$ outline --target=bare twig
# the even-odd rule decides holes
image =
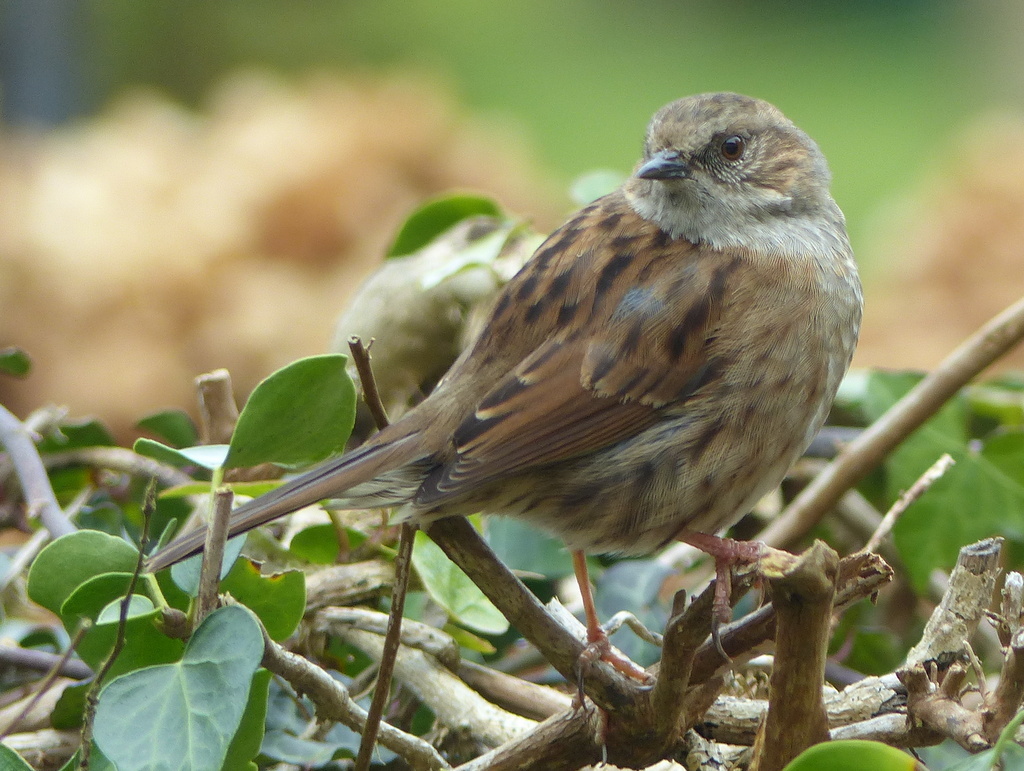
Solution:
[[[18,715],[11,720],[10,724],[0,731],[0,740],[4,739],[14,731],[59,678],[68,664],[73,662],[71,658],[88,629],[87,625],[82,625],[76,632],[64,653],[53,661],[46,676],[38,686],[33,696],[28,701]]]
[[[75,527],[66,516],[57,501],[37,449],[29,433],[21,422],[0,404],[0,442],[7,450],[21,484],[26,503],[30,511],[36,511],[44,527],[56,538],[75,531]]]
[[[393,585],[392,602],[379,663],[376,688],[371,703],[366,725],[361,740],[358,754],[354,764],[355,771],[366,771],[369,767],[379,728],[390,692],[391,682],[400,645],[401,627],[411,568],[411,558],[416,526],[410,523],[402,523],[400,530],[399,547],[395,563],[395,580]],[[379,431],[388,425],[388,417],[381,401],[373,374],[368,350],[358,336],[351,336],[348,342],[360,380],[364,398]]]
[[[939,479],[956,463],[948,453],[944,453],[929,469],[925,471],[911,487],[901,495],[884,516],[872,536],[860,551],[867,552],[877,551],[881,542],[891,531],[900,516]]]
[[[198,396],[200,424],[200,436],[202,444],[226,444],[230,441],[239,413],[234,396],[230,374],[227,369],[219,369],[200,375],[195,380]]]
[[[145,546],[148,542],[150,524],[155,507],[156,487],[156,479],[151,479],[146,490],[142,513],[143,523],[136,565],[119,608],[119,617],[115,640],[110,652],[99,669],[86,697],[85,715],[82,728],[81,763],[82,767],[88,769],[92,740],[95,715],[100,693],[105,679],[124,646],[127,620],[136,585],[142,572],[145,559]]]
[[[129,449],[118,447],[95,446],[48,454],[43,459],[44,466],[49,470],[79,465],[112,470],[140,477],[154,477],[161,486],[169,487],[190,484],[196,481],[175,467],[138,454]]]
[[[824,672],[839,560],[838,555],[821,541],[817,542],[800,556],[798,562],[778,575],[769,577],[769,586],[777,618],[776,649],[772,673],[768,712],[755,744],[751,771],[778,771],[809,746],[828,738],[828,722],[823,698]]]
[[[807,533],[847,490],[859,481],[911,433],[938,411],[943,404],[980,372],[1014,347],[1024,336],[1024,298],[1008,308],[991,320],[947,357],[939,366],[845,448],[836,459],[795,498],[779,518],[760,534],[760,539],[772,546],[784,547]]]
[[[233,497],[233,493],[230,488],[222,487],[215,492],[213,503],[213,515],[211,525],[206,534],[194,619],[196,628],[210,612],[218,606],[218,590],[225,547],[229,526]]]
[[[40,650],[9,645],[0,644],[0,662],[14,667],[42,671],[49,671],[56,667],[58,675],[78,680],[83,680],[93,676],[93,670],[82,659],[74,659],[69,656],[75,646],[71,646],[64,654],[60,655]]]
[[[288,651],[270,639],[264,630],[264,657],[262,663],[267,669],[289,682],[296,690],[309,696],[316,706],[318,718],[325,721],[338,721],[358,732],[365,731],[367,713],[352,700],[346,688],[322,669],[304,658]],[[428,770],[451,768],[449,764],[429,744],[386,723],[381,723],[378,742],[400,755],[412,768]]]
[[[353,362],[358,372],[364,400],[371,413],[377,428],[381,429],[389,424],[389,419],[381,399],[371,367],[369,348],[373,342],[371,338],[370,346],[364,346],[361,339],[357,336],[351,336],[348,340],[348,344],[353,357]]]

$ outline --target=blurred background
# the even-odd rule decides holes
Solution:
[[[1024,212],[1024,5],[1014,0],[762,1],[576,0],[482,3],[476,0],[339,1],[225,0],[0,0],[0,345],[21,345],[35,358],[27,380],[0,379],[0,401],[21,414],[50,401],[68,404],[74,414],[95,413],[120,431],[150,409],[192,406],[192,376],[221,365],[231,369],[241,396],[277,365],[328,348],[335,317],[364,275],[377,264],[403,217],[425,197],[456,187],[486,192],[545,231],[574,208],[567,191],[574,177],[599,168],[626,173],[635,162],[649,115],[669,100],[701,91],[734,90],[771,100],[819,142],[833,167],[835,197],[844,210],[867,284],[867,317],[857,366],[930,367],[975,327],[1021,294]]]

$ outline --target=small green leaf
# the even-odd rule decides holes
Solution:
[[[186,447],[199,444],[198,432],[190,416],[181,409],[168,409],[149,414],[138,421],[137,426],[160,437],[174,447]]]
[[[48,434],[38,445],[39,451],[43,453],[63,452],[74,449],[99,446],[115,446],[116,442],[106,427],[100,422],[94,419],[82,420],[63,423],[59,426],[59,433]]]
[[[129,573],[134,571],[138,560],[138,551],[124,540],[97,531],[82,530],[59,538],[42,550],[33,563],[28,576],[28,594],[34,602],[56,613],[60,613],[63,603],[78,587],[92,577],[107,573]]]
[[[158,630],[153,623],[161,614],[147,598],[133,594],[126,623],[123,646],[108,674],[110,678],[145,667],[177,661],[181,657],[184,646],[183,641],[168,637]],[[120,613],[121,598],[117,598],[100,611],[95,624],[86,632],[77,649],[78,655],[95,670],[99,669],[110,654],[117,639]]]
[[[5,347],[0,350],[0,371],[16,377],[24,377],[30,373],[32,363],[30,356],[24,351],[16,347]]]
[[[248,559],[238,559],[221,584],[221,591],[228,593],[255,613],[262,622],[272,640],[281,641],[289,637],[296,629],[304,614],[306,597],[304,575],[301,571],[293,570],[267,576],[261,575],[259,565]]]
[[[861,771],[868,769],[875,771],[911,771],[925,769],[912,756],[900,750],[878,742],[862,740],[844,740],[820,743],[806,750],[784,768],[785,771]]]
[[[493,199],[482,196],[462,193],[448,195],[433,199],[423,204],[407,218],[387,253],[387,257],[407,255],[421,249],[461,220],[474,216],[501,217],[500,207]]]
[[[483,634],[501,634],[508,630],[508,622],[483,594],[477,586],[444,554],[442,550],[421,531],[416,531],[412,561],[426,592],[458,622]]]
[[[472,242],[464,249],[454,254],[443,264],[423,275],[421,284],[422,290],[430,290],[452,277],[464,271],[474,268],[491,267],[502,251],[512,230],[512,224],[498,229]]]
[[[258,624],[249,612],[240,606],[228,606],[212,612],[197,629],[178,663],[145,668],[115,679],[101,693],[95,721],[95,740],[106,756],[122,771],[162,768],[168,771],[221,768],[247,707],[254,674],[262,658],[264,643]]]
[[[301,359],[277,371],[261,382],[253,392],[239,417],[225,462],[225,468],[249,467],[269,462],[294,468],[311,465],[342,451],[354,425],[355,409],[355,388],[346,370],[347,357],[339,353]]]
[[[295,534],[289,543],[289,552],[299,559],[314,564],[330,565],[335,564],[338,560],[340,549],[337,530],[332,523],[308,526]],[[350,542],[353,547],[366,538],[354,531],[349,530]],[[350,541],[354,535],[359,541]]]
[[[222,467],[226,461],[228,450],[228,445],[219,444],[194,446],[182,448],[174,448],[157,441],[146,438],[140,438],[133,444],[133,449],[137,454],[152,458],[172,466],[198,466],[211,470]]]

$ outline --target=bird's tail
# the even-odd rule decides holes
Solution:
[[[383,442],[372,442],[339,458],[329,461],[242,505],[230,513],[229,537],[243,533],[274,519],[324,499],[343,495],[346,491],[415,460],[422,451],[418,441],[418,433],[411,433]],[[146,566],[147,572],[156,572],[201,551],[206,537],[206,528],[202,527],[178,537],[147,560]]]

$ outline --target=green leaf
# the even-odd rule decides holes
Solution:
[[[248,704],[253,678],[263,655],[263,639],[257,623],[250,612],[239,606],[228,606],[212,612],[194,633],[180,662],[143,669],[115,679],[101,693],[95,721],[95,740],[106,756],[122,771],[162,768],[168,771],[221,768]]]
[[[784,771],[862,771],[866,769],[873,771],[908,771],[923,770],[924,766],[919,763],[910,755],[900,750],[878,742],[863,740],[842,740],[821,743],[808,748],[784,768]]]
[[[584,206],[605,195],[609,194],[622,185],[626,178],[621,172],[604,169],[587,172],[576,178],[570,186],[570,196],[577,205]]]
[[[198,432],[190,416],[181,409],[168,409],[149,414],[138,421],[137,426],[156,435],[175,447],[186,447],[199,444]]]
[[[86,419],[64,423],[59,426],[59,433],[48,434],[38,445],[40,453],[62,452],[74,449],[99,446],[116,446],[116,442],[106,427],[100,422],[94,419]]]
[[[293,570],[267,576],[261,575],[259,565],[248,559],[239,559],[221,584],[221,591],[228,593],[255,613],[262,622],[272,640],[281,641],[289,637],[296,629],[304,614],[306,597],[304,575],[301,571]]]
[[[663,629],[668,621],[669,609],[660,599],[660,591],[665,581],[675,570],[652,559],[632,559],[618,562],[606,569],[596,581],[595,600],[599,617],[605,620],[621,610],[631,611],[647,629]],[[644,666],[652,664],[660,658],[660,650],[641,639],[627,629],[623,629],[615,634],[615,644],[629,657]]]
[[[421,280],[422,290],[429,290],[465,270],[482,267],[492,267],[496,259],[502,252],[512,230],[512,224],[498,229],[472,242],[465,248],[455,254],[442,265],[424,274]]]
[[[483,634],[501,634],[508,630],[508,622],[458,566],[451,562],[441,549],[421,531],[416,531],[412,561],[426,592],[458,622]]]
[[[32,363],[30,356],[24,351],[16,347],[5,347],[0,350],[0,371],[16,377],[24,377],[30,373]]]
[[[332,565],[337,563],[340,551],[340,547],[337,530],[333,524],[325,523],[307,527],[296,533],[289,542],[289,552],[297,558],[312,564]],[[365,540],[365,535],[349,527],[347,531],[350,547],[355,548]]]
[[[166,464],[174,466],[198,466],[211,470],[223,467],[228,451],[228,446],[223,444],[201,445],[182,448],[174,448],[157,441],[146,438],[140,438],[133,444],[133,449],[137,454],[153,458]]]
[[[312,465],[343,450],[354,424],[356,398],[354,385],[346,371],[346,355],[329,354],[301,359],[277,371],[261,382],[253,392],[239,417],[225,462],[225,468],[248,467],[268,462],[294,468]]]
[[[138,551],[124,540],[97,531],[82,530],[59,538],[42,550],[33,563],[28,576],[28,595],[34,602],[56,613],[60,613],[62,604],[82,584],[92,577],[105,573],[129,573],[134,571],[138,560]]]
[[[471,194],[462,193],[448,195],[433,199],[423,204],[407,218],[387,253],[387,257],[407,255],[421,249],[461,220],[474,216],[501,217],[501,209],[492,198]]]
[[[948,452],[957,463],[904,513],[894,529],[894,539],[916,590],[926,589],[929,574],[936,568],[952,568],[961,546],[995,534],[1018,538],[1024,535],[1024,486],[1004,470],[1010,464],[1006,457],[1019,449],[1016,439],[995,437],[992,450],[970,445],[967,429],[968,417],[964,400],[957,396],[892,452],[885,462],[886,496],[891,504],[906,490],[944,453]],[[866,408],[872,419],[893,404],[920,379],[914,375],[873,372],[869,382]]]
[[[271,671],[261,668],[254,674],[247,704],[238,730],[228,750],[222,771],[240,771],[256,767],[251,762],[260,752],[265,733],[269,688],[272,677]]]
[[[564,544],[559,540],[522,520],[509,517],[488,517],[484,525],[484,533],[487,542],[504,564],[514,570],[538,574],[553,579],[559,578],[572,573],[572,564]]]
[[[182,641],[168,637],[157,629],[154,622],[161,614],[147,598],[133,594],[125,627],[124,645],[108,674],[110,678],[146,667],[177,661],[181,656],[185,646]],[[101,610],[97,617],[95,625],[84,635],[77,649],[79,656],[96,671],[108,657],[116,641],[118,632],[121,598],[117,598]]]
[[[0,771],[33,771],[31,766],[17,753],[6,745],[0,744]]]

